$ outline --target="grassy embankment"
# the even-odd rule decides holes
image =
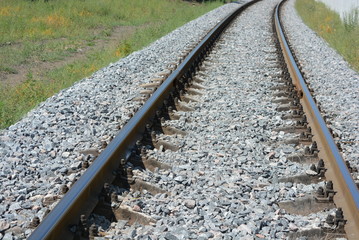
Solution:
[[[21,118],[27,112],[39,103],[62,89],[72,85],[76,81],[113,62],[147,45],[162,36],[189,21],[222,4],[218,1],[202,4],[193,4],[179,0],[83,0],[79,1],[67,0],[34,1],[24,0],[13,0],[9,1],[0,1],[0,79],[0,107],[0,128],[5,128]],[[19,75],[25,69],[26,73],[24,80],[14,82],[2,81],[6,77]],[[117,41],[113,42],[114,33],[121,34],[122,26],[128,26],[125,35]],[[50,68],[45,71],[35,68],[44,64],[49,62]],[[66,61],[70,58],[77,61]]]
[[[295,7],[305,23],[319,35],[328,42],[331,47],[337,50],[338,53],[342,55],[347,62],[357,71],[359,71],[359,11],[354,11],[345,17],[344,21],[342,21],[338,13],[335,12],[326,7],[323,3],[312,0],[296,0]]]

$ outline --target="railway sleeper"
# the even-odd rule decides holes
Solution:
[[[165,117],[162,116],[158,110],[158,113],[156,113],[156,116],[158,120],[157,122],[156,120],[152,127],[153,130],[157,132],[161,133],[165,135],[176,135],[185,136],[187,133],[184,131],[175,127],[171,126],[170,125],[166,123],[166,121]]]
[[[198,100],[194,98],[190,97],[187,95],[180,95],[179,99],[180,101],[185,103],[198,102]]]
[[[293,126],[279,127],[275,129],[272,130],[280,132],[281,131],[289,133],[296,133],[307,132],[307,127],[305,126],[297,126],[291,125]]]
[[[304,231],[296,232],[290,232],[288,238],[291,239],[309,238],[314,239],[331,239],[344,238],[347,236],[346,235],[342,233],[330,230],[318,229],[312,229]]]
[[[280,98],[281,97],[288,97],[288,94],[292,93],[294,90],[285,86],[280,89],[277,90],[281,90],[273,94],[273,96]],[[274,87],[274,89],[272,90],[274,90],[278,89]]]
[[[310,145],[312,140],[311,138],[290,138],[292,139],[288,139],[284,141],[282,141],[286,144],[293,144],[294,146],[305,145]],[[303,131],[302,133],[304,133]]]
[[[204,93],[197,90],[201,88],[191,87],[193,86],[189,87],[186,89],[186,92],[191,95],[204,95],[202,94]]]
[[[204,78],[198,77],[200,76],[195,76],[195,78],[194,76],[192,80],[194,80],[192,81],[198,83],[202,83],[206,81],[202,79]]]
[[[310,163],[314,163],[318,161],[319,160],[317,154],[310,155],[300,154],[295,154],[288,156],[287,159],[289,161],[305,164]]]
[[[179,111],[188,112],[195,111],[195,109],[194,109],[191,107],[190,107],[184,103],[180,101],[177,101],[175,104],[177,110]]]
[[[285,210],[288,213],[298,215],[309,215],[309,214],[318,212],[323,211],[327,209],[330,209],[335,208],[335,204],[332,202],[317,202],[314,196],[306,196],[300,198],[293,201],[291,201],[279,202],[278,204],[280,208]]]
[[[272,102],[277,103],[287,104],[293,102],[294,98],[286,97],[281,97],[277,98],[276,97],[273,101],[272,99]]]
[[[167,135],[175,135],[175,134],[183,136],[187,135],[188,134],[184,131],[171,126],[163,126],[162,129],[163,133]]]
[[[300,109],[298,105],[297,104],[297,103],[290,102],[292,103],[288,104],[283,104],[277,107],[277,111],[281,112],[285,111],[294,110],[298,110]]]
[[[301,113],[299,114],[298,115],[297,111],[292,111],[292,113],[284,114],[283,114],[281,118],[283,119],[281,120],[291,120],[296,121],[301,119],[303,115]]]
[[[156,169],[170,169],[172,168],[170,165],[160,162],[153,158],[149,158],[145,160],[130,160],[130,161],[134,166],[146,169],[153,172],[157,170]]]
[[[296,183],[300,183],[304,184],[309,185],[309,184],[318,183],[322,181],[323,181],[323,179],[316,175],[315,176],[306,174],[301,174],[303,175],[298,175],[289,177],[281,178],[277,181],[286,183],[287,182]]]
[[[114,213],[117,221],[120,220],[125,220],[129,222],[127,223],[131,225],[135,223],[136,223],[144,225],[153,225],[156,221],[149,216],[143,213],[134,211],[132,208],[126,205],[122,205],[114,211],[116,212]]]
[[[325,178],[325,173],[327,169],[325,168],[323,159],[320,159],[317,164],[317,167],[315,164],[311,164],[309,169],[304,174],[288,177],[282,178],[277,181],[281,182],[285,182],[298,183],[307,184],[306,185],[314,183],[318,183],[324,180]]]
[[[149,89],[153,88],[156,88],[162,83],[158,81],[159,82],[152,82],[139,85],[140,87],[145,88],[151,88]]]
[[[157,138],[157,132],[150,129],[148,131],[147,129],[142,140],[142,144],[147,147],[151,149],[153,149],[155,148],[160,151],[170,150],[173,151],[178,151],[179,147],[165,140]]]

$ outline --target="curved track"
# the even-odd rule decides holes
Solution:
[[[139,110],[121,130],[119,134],[105,149],[76,183],[72,187],[55,207],[34,231],[29,239],[74,239],[78,231],[81,216],[88,217],[99,202],[98,197],[101,193],[105,183],[110,183],[117,179],[121,179],[126,182],[131,181],[131,174],[122,172],[125,163],[131,157],[136,142],[142,138],[144,134],[150,134],[145,126],[155,119],[160,118],[159,114],[167,112],[168,104],[183,96],[179,93],[188,90],[188,85],[193,83],[193,76],[200,67],[203,60],[209,53],[214,43],[235,17],[239,15],[246,8],[258,1],[256,0],[240,7],[230,15],[223,20],[203,38],[201,42],[193,48],[178,66],[156,90]],[[286,41],[284,32],[281,27],[279,13],[280,4],[275,8],[275,25],[286,63],[291,77],[312,130],[314,140],[318,143],[319,155],[325,160],[328,170],[326,174],[327,179],[333,180],[336,192],[335,203],[343,209],[347,222],[345,229],[350,239],[359,235],[359,222],[358,218],[359,198],[358,190],[340,154],[313,98],[302,76]]]

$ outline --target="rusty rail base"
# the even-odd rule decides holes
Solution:
[[[334,184],[334,188],[337,193],[334,198],[335,204],[343,210],[345,219],[347,220],[345,227],[346,234],[349,239],[358,239],[359,233],[359,191],[338,149],[314,100],[292,55],[280,22],[279,9],[285,1],[284,0],[275,8],[275,26],[277,34],[282,50],[284,58],[294,85],[296,86],[297,90],[303,92],[303,96],[300,100],[307,117],[308,122],[312,129],[314,137],[318,144],[319,156],[326,161],[326,166],[328,166],[328,170],[326,173],[326,178],[332,180]]]
[[[103,151],[80,178],[64,196],[61,200],[34,231],[28,239],[30,240],[49,239],[74,239],[74,233],[69,230],[71,226],[78,226],[81,214],[88,217],[97,204],[99,195],[105,182],[111,183],[114,179],[113,171],[119,168],[120,164],[120,159],[128,159],[132,149],[138,139],[140,139],[145,129],[145,125],[154,117],[156,111],[162,108],[163,102],[175,88],[181,78],[197,67],[196,66],[206,54],[206,53],[235,17],[248,7],[261,0],[254,0],[239,7],[215,26],[188,55],[178,67],[159,87],[147,101],[122,129],[112,142]]]

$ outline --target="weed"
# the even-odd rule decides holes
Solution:
[[[43,101],[48,97],[46,88],[44,83],[33,78],[33,74],[29,71],[26,81],[11,88],[11,92],[9,88],[4,88],[3,85],[0,89],[0,93],[3,95],[0,99],[0,127],[3,128],[7,126],[17,120],[26,112],[36,106],[39,102]]]
[[[95,42],[91,40],[92,41],[88,41],[87,44],[89,46],[95,46]]]
[[[124,41],[124,42],[120,44],[117,48],[115,52],[115,56],[118,57],[124,57],[128,55],[133,51],[132,48],[130,41]]]
[[[10,74],[17,74],[18,72],[17,70],[11,67],[5,66],[1,66],[0,64],[0,72],[2,72]]]
[[[344,24],[346,31],[351,32],[358,28],[359,22],[359,9],[357,8],[355,8],[349,13],[344,16]]]

